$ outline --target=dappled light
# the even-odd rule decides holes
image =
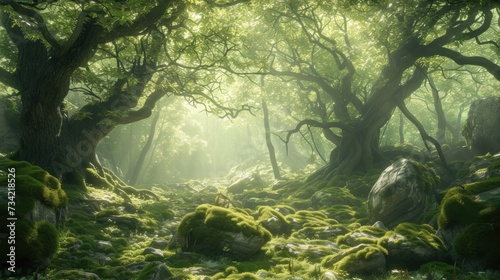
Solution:
[[[500,129],[500,4],[493,0],[469,1],[410,1],[202,0],[141,0],[119,1],[50,0],[28,1],[0,0],[0,218],[5,225],[0,232],[0,279],[124,279],[147,280],[176,279],[323,279],[500,279]]]

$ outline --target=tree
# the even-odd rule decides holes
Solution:
[[[380,149],[380,130],[391,118],[396,107],[417,128],[426,146],[428,142],[436,147],[445,166],[446,164],[439,142],[429,135],[422,124],[407,107],[404,101],[423,85],[430,67],[440,66],[440,58],[447,58],[460,65],[470,65],[482,67],[496,78],[500,78],[499,66],[495,63],[497,57],[488,47],[496,48],[493,15],[497,4],[492,1],[471,2],[467,1],[454,2],[414,0],[401,2],[343,1],[339,3],[315,1],[280,1],[272,5],[264,4],[266,26],[272,26],[265,35],[268,43],[249,54],[259,61],[267,61],[266,66],[240,68],[232,71],[242,74],[258,73],[281,78],[285,83],[295,82],[307,102],[315,105],[310,107],[314,117],[302,119],[288,134],[286,141],[304,126],[321,128],[326,138],[337,146],[330,154],[330,163],[313,177],[331,178],[336,172],[348,175],[355,171],[367,171],[385,158]],[[464,55],[473,49],[476,56]]]
[[[184,1],[161,1],[135,0],[126,2],[114,1],[89,2],[85,1],[1,1],[2,39],[9,39],[8,44],[4,44],[3,58],[0,66],[0,82],[16,91],[22,100],[20,149],[14,157],[19,160],[25,160],[40,166],[58,177],[87,168],[95,168],[102,173],[96,154],[96,145],[118,125],[131,123],[149,117],[157,101],[167,94],[182,96],[194,104],[211,102],[227,114],[234,116],[240,111],[221,105],[212,95],[213,89],[220,82],[211,69],[215,60],[226,55],[231,45],[225,41],[220,30],[212,31],[199,35],[191,26],[197,24]],[[84,93],[90,101],[69,117],[64,101],[70,91]],[[245,1],[227,2],[224,6],[230,6]],[[218,7],[220,3],[207,1],[211,6]],[[194,8],[207,5],[196,1]]]

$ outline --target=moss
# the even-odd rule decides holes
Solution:
[[[299,223],[304,227],[315,227],[328,226],[338,224],[338,221],[331,219],[322,211],[318,211],[300,210],[293,214],[287,215],[286,218],[288,220],[294,220]]]
[[[271,207],[267,206],[259,206],[255,214],[254,213],[254,217],[257,217],[257,222],[265,227],[274,234],[289,234],[290,232],[290,223],[286,220],[284,215],[279,212]],[[266,221],[267,221],[272,218],[278,219],[281,226],[277,229],[272,230],[268,227],[266,227]]]
[[[458,278],[456,277],[462,273],[461,269],[455,266],[450,265],[446,263],[438,262],[431,262],[421,266],[419,270],[420,273],[428,275],[433,275],[438,277],[435,278],[442,279],[456,279]]]
[[[351,271],[354,266],[359,266],[359,261],[366,261],[376,256],[376,254],[382,253],[385,255],[389,254],[386,249],[380,246],[374,245],[360,245],[355,247],[351,248],[344,249],[333,255],[325,257],[322,262],[322,266],[326,268],[332,267],[336,271],[342,271],[347,272]]]
[[[436,236],[436,231],[430,225],[426,224],[418,225],[420,224],[404,223],[400,223],[394,230],[394,232],[405,236],[406,240],[417,246],[430,246],[435,249],[445,251],[447,250],[443,242],[440,238]]]
[[[172,220],[175,216],[175,214],[173,210],[169,209],[168,205],[163,201],[161,202],[155,202],[142,205],[141,209],[147,213],[145,214],[159,221]]]
[[[466,259],[475,258],[480,259],[487,268],[500,269],[500,260],[498,257],[498,248],[500,248],[500,236],[498,233],[500,230],[500,225],[498,224],[475,223],[466,227],[453,241],[453,247],[456,252]]]
[[[305,185],[297,192],[294,195],[294,197],[304,199],[310,198],[314,193],[327,187],[328,182],[324,181],[319,181],[317,182]]]
[[[474,194],[476,194],[494,189],[500,187],[500,177],[496,177],[492,178],[481,181],[465,184],[462,187]]]
[[[346,223],[347,224],[352,223],[357,221],[356,217],[359,217],[358,213],[351,206],[347,205],[334,205],[324,209],[322,210],[326,211],[328,217],[336,220],[342,223]]]
[[[106,217],[117,215],[123,214],[118,210],[116,209],[103,209],[95,214],[94,217],[97,219],[101,218]]]
[[[338,236],[336,239],[336,243],[339,245],[346,244],[352,246],[360,244],[377,244],[378,240],[386,234],[386,231],[377,227],[369,226],[362,226],[344,235]]]
[[[154,272],[155,269],[157,264],[154,262],[149,262],[140,272],[135,279],[136,280],[141,280],[148,279],[150,276],[152,272]]]
[[[18,267],[27,266],[37,266],[49,259],[56,253],[58,246],[59,233],[55,226],[47,221],[34,221],[30,220],[27,214],[32,211],[37,201],[46,207],[53,208],[64,207],[68,204],[68,199],[58,180],[40,167],[32,165],[26,162],[13,161],[6,158],[0,158],[0,170],[6,170],[9,168],[15,168],[15,217],[17,218],[16,225],[16,258]],[[0,187],[7,187],[7,172],[0,172]],[[8,252],[9,245],[5,242],[1,242],[1,251]],[[0,208],[6,209],[9,200],[5,199],[0,201]],[[2,262],[6,261],[7,256],[3,254],[0,258]],[[5,211],[1,217],[4,221],[7,219]],[[2,233],[7,233],[8,228],[4,226]]]
[[[266,243],[271,239],[271,233],[263,227],[258,225],[256,221],[249,215],[245,214],[243,210],[234,208],[230,209],[206,204],[202,204],[197,207],[195,211],[184,216],[176,230],[183,236],[188,238],[187,246],[183,249],[192,250],[208,254],[223,254],[225,250],[221,236],[222,232],[242,233],[247,236],[256,236],[263,237]]]
[[[461,187],[455,187],[447,191],[441,203],[440,212],[438,218],[438,224],[440,228],[449,228],[457,224],[468,224],[476,221],[478,217],[478,212],[481,210],[482,206],[477,202],[473,193]]]
[[[114,190],[114,185],[107,180],[107,178],[100,175],[95,168],[86,168],[85,171],[85,177],[86,183],[91,185],[94,187],[103,189]]]
[[[257,280],[262,279],[253,273],[245,272],[246,273],[237,274],[233,274],[229,275],[224,279],[233,280]]]
[[[86,257],[78,259],[75,263],[75,267],[80,269],[89,270],[99,267],[99,263],[91,258],[87,257]]]

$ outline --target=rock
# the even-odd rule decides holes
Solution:
[[[190,265],[199,263],[204,257],[203,255],[197,253],[187,252],[179,252],[167,258],[168,263],[173,265],[172,266],[178,267],[180,265],[174,265],[177,264],[188,264]]]
[[[500,130],[497,129],[500,127],[500,97],[492,96],[484,99],[475,101],[471,104],[466,123],[463,130],[463,134],[472,150],[480,154],[484,154],[489,153],[493,154],[500,151]]]
[[[93,273],[81,271],[79,270],[61,270],[55,274],[53,279],[56,280],[100,280],[99,276]]]
[[[163,258],[164,255],[162,250],[150,247],[146,247],[148,248],[145,248],[142,254],[144,255],[151,254],[161,258]]]
[[[276,201],[273,199],[265,198],[252,197],[245,199],[242,201],[243,207],[248,208],[255,208],[259,206],[272,206],[276,205]]]
[[[355,275],[370,275],[383,273],[386,268],[386,260],[384,252],[382,252],[380,248],[373,245],[361,244],[354,247],[342,250],[336,254],[324,258],[322,262],[322,266],[328,268],[332,268],[337,271],[342,271],[346,272],[352,276]]]
[[[168,241],[164,240],[166,239],[158,238],[160,239],[156,239],[152,240],[149,246],[150,247],[156,248],[159,249],[164,249],[168,247]]]
[[[111,257],[108,256],[102,253],[95,253],[93,254],[92,255],[92,259],[98,262],[99,264],[104,265],[108,263],[112,260]]]
[[[290,242],[279,244],[275,246],[275,251],[281,255],[294,258],[301,260],[305,259],[313,263],[321,261],[323,257],[334,254],[340,250],[337,244],[330,241],[324,240],[312,240],[304,243],[294,242]]]
[[[373,227],[379,228],[384,230],[388,230],[386,226],[380,221],[376,221],[372,226]]]
[[[498,257],[498,244],[500,244],[500,236],[498,233],[500,230],[500,204],[497,197],[494,196],[498,188],[500,177],[497,177],[467,184],[457,187],[450,188],[446,193],[441,204],[440,212],[438,217],[439,233],[445,243],[450,249],[452,259],[465,267],[472,266],[496,269],[500,269],[500,260]]]
[[[433,261],[446,261],[448,257],[447,249],[442,240],[435,234],[435,230],[429,225],[422,225],[407,223],[401,223],[393,231],[389,231],[378,243],[388,250],[387,263],[388,269],[406,269],[413,270],[417,269],[424,264]]]
[[[367,226],[363,226],[357,229],[337,238],[337,243],[340,245],[344,244],[349,246],[353,247],[360,244],[377,244],[379,238],[383,237],[386,233],[386,231],[382,229],[375,227]]]
[[[114,247],[113,246],[110,241],[106,241],[98,240],[96,244],[97,249],[101,251],[105,251],[110,249]]]
[[[433,171],[420,164],[413,160],[405,159],[400,159],[384,170],[377,181],[372,188],[368,197],[368,210],[370,218],[374,222],[379,220],[390,227],[394,226],[401,222],[415,222],[420,216],[426,212],[437,208],[436,195],[436,190],[439,180]]]
[[[261,247],[271,239],[271,233],[263,227],[259,225],[253,218],[241,209],[235,208],[230,209],[212,205],[202,204],[197,207],[195,211],[186,215],[182,220],[177,229],[179,235],[176,239],[185,241],[181,246],[182,251],[189,251],[201,253],[207,255],[225,255],[240,260],[248,258],[260,251]]]
[[[234,182],[229,186],[227,190],[231,193],[234,194],[240,194],[244,192],[244,191],[253,190],[260,190],[268,186],[260,176],[259,174],[255,173],[250,173],[240,178]]]
[[[145,266],[136,279],[147,280],[160,280],[169,279],[169,278],[174,276],[162,262],[156,261],[157,262],[152,262]]]
[[[274,235],[288,235],[290,232],[291,226],[282,214],[276,210],[270,207],[266,206],[260,206],[257,212],[258,217],[257,219],[258,223],[268,230]]]

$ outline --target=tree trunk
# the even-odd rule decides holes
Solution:
[[[276,158],[275,151],[274,147],[272,143],[270,130],[268,109],[265,100],[262,100],[262,107],[264,115],[264,121],[265,133],[266,143],[269,153],[271,163],[275,179],[280,179],[281,177],[279,167]]]
[[[447,124],[446,118],[444,112],[439,94],[439,92],[430,76],[427,76],[427,78],[431,87],[432,94],[437,117],[437,132],[436,136],[437,140],[440,144],[442,144],[446,142],[445,135]]]
[[[160,116],[160,111],[158,111],[152,121],[148,138],[143,148],[142,149],[132,173],[128,173],[132,175],[130,175],[128,182],[131,185],[136,185],[138,181],[145,160],[148,153],[150,149],[155,135],[156,127],[158,121]]]
[[[401,145],[404,144],[404,117],[402,113],[400,113],[399,116],[399,142]]]

